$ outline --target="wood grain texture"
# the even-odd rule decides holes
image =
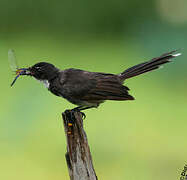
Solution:
[[[86,134],[83,128],[83,122],[81,113],[77,112],[71,112],[67,110],[62,114],[62,115],[64,126],[67,143],[67,151],[66,155],[65,155],[69,173],[70,179],[71,180],[97,180],[97,177],[93,166],[92,159],[88,142]]]

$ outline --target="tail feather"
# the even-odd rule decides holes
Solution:
[[[163,64],[171,62],[171,59],[176,57],[182,54],[180,53],[176,53],[176,49],[175,51],[170,51],[172,52],[166,53],[164,54],[159,57],[151,59],[151,60],[134,66],[130,68],[129,68],[120,74],[119,75],[120,79],[124,80],[141,74],[157,69]]]

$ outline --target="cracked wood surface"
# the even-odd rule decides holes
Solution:
[[[66,155],[65,155],[69,173],[70,179],[71,180],[97,180],[97,177],[93,166],[92,159],[88,142],[86,134],[83,128],[83,124],[82,115],[80,112],[73,112],[66,110],[62,115],[64,126],[67,143],[67,151]]]

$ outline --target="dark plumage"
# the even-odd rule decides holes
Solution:
[[[100,103],[104,102],[106,100],[116,100],[120,101],[127,100],[135,100],[129,93],[129,88],[123,85],[125,80],[138,75],[157,69],[163,64],[170,62],[172,58],[180,55],[180,53],[175,54],[176,51],[173,51],[162,55],[149,61],[136,65],[126,70],[119,74],[113,74],[93,72],[86,71],[78,69],[72,69],[74,68],[64,70],[60,70],[53,65],[45,62],[40,62],[29,68],[25,72],[20,75],[26,74],[34,77],[38,80],[42,81],[46,84],[48,89],[55,95],[60,96],[66,99],[72,103],[78,105],[78,110],[81,110],[93,107],[98,107]]]

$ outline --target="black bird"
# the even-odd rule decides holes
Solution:
[[[57,68],[52,64],[44,62],[40,62],[36,64],[31,67],[27,68],[18,69],[19,75],[26,75],[31,76],[40,81],[43,82],[48,89],[50,91],[57,96],[63,97],[72,103],[79,106],[73,109],[74,110],[81,111],[90,108],[97,107],[106,100],[116,100],[120,101],[129,100],[134,100],[134,97],[129,94],[129,88],[123,85],[124,81],[132,77],[154,70],[159,68],[163,64],[170,62],[172,58],[178,57],[182,53],[176,53],[176,51],[171,51],[173,52],[166,53],[158,57],[152,59],[148,61],[134,66],[126,70],[119,74],[115,74],[95,72],[84,71],[84,70],[70,68],[70,69],[61,70]]]

